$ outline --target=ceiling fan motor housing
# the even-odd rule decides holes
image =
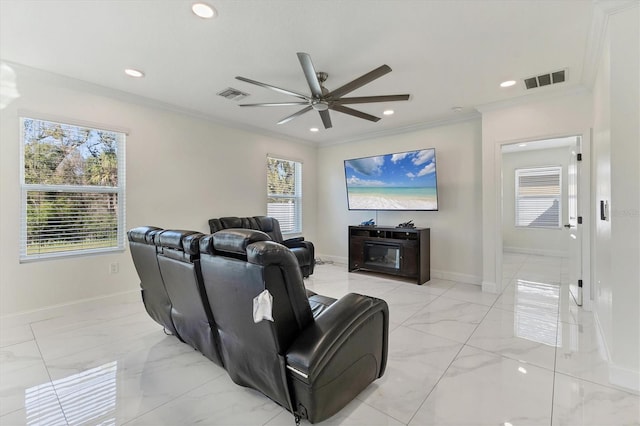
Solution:
[[[325,88],[323,84],[328,79],[328,72],[316,72],[309,54],[300,51],[297,55],[311,91],[311,96],[305,95],[238,76],[236,79],[296,97],[300,100],[293,102],[243,104],[239,105],[248,107],[259,106],[281,106],[302,105],[303,109],[280,120],[277,124],[283,124],[311,110],[318,111],[326,130],[332,127],[331,120],[328,109],[377,123],[381,118],[344,106],[348,104],[355,104],[396,101],[406,101],[411,96],[407,94],[399,95],[370,96],[345,98],[341,97],[390,72],[391,68],[387,65],[383,65],[332,91]]]
[[[319,99],[314,99],[311,104],[312,108],[317,111],[325,111],[329,109],[329,103],[326,101]]]

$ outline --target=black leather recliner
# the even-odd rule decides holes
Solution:
[[[304,286],[297,259],[289,249],[268,239],[264,233],[243,229],[221,231],[203,238],[200,244],[202,277],[218,330],[222,357],[226,369],[235,383],[256,389],[291,411],[313,423],[324,420],[337,412],[384,372],[386,364],[388,331],[388,306],[383,300],[352,293],[338,300],[314,316]],[[273,298],[272,314],[273,322],[266,320],[255,323],[252,315],[254,298],[267,289]]]
[[[140,279],[141,293],[145,308],[151,318],[164,327],[167,332],[176,335],[177,333],[171,315],[171,301],[165,287],[161,274],[157,256],[157,248],[154,241],[155,238],[162,229],[154,226],[144,226],[133,229],[128,232],[129,245],[136,269]]]
[[[369,384],[385,372],[388,340],[388,306],[383,300],[351,293],[338,300],[316,294],[305,289],[297,259],[289,249],[272,241],[266,233],[245,229],[229,229],[208,236],[192,231],[161,230],[153,227],[139,227],[128,232],[133,259],[142,281],[144,303],[149,314],[158,322],[158,310],[166,313],[168,305],[170,319],[178,337],[224,368],[235,383],[258,390],[299,417],[306,418],[313,423],[326,419],[341,409]],[[272,314],[274,322],[266,320],[256,323],[253,319],[253,299],[266,289],[273,297]],[[158,274],[148,274],[153,268],[152,250],[145,250],[146,256],[140,256],[141,246],[155,250],[148,242],[151,238],[155,242]],[[167,299],[147,297],[151,289],[165,288]],[[147,285],[149,276],[161,279],[163,285],[151,287]]]
[[[177,333],[181,340],[198,350],[215,363],[222,366],[219,350],[217,331],[200,274],[199,257],[199,241],[203,234],[195,231],[165,230],[158,233],[155,239],[155,243],[158,248],[158,263],[167,293],[171,301],[171,316]]]
[[[313,274],[315,263],[315,257],[314,246],[312,242],[304,240],[304,237],[300,237],[288,239],[283,238],[278,220],[272,217],[266,216],[255,216],[253,217],[231,217],[213,218],[208,221],[211,234],[226,229],[247,229],[258,230],[266,233],[274,241],[284,245],[290,249],[295,255],[298,261],[303,277],[307,277]]]

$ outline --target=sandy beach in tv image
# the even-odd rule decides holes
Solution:
[[[352,210],[438,210],[437,195],[435,149],[420,150],[355,159],[345,161],[345,174],[347,185],[348,207]]]

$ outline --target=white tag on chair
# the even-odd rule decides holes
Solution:
[[[272,302],[273,298],[269,291],[266,289],[253,299],[253,318],[255,323],[261,322],[263,320],[274,321],[272,315]]]

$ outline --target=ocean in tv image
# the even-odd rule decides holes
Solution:
[[[348,206],[350,210],[438,210],[435,149],[419,150],[347,160],[344,162],[347,187]]]

